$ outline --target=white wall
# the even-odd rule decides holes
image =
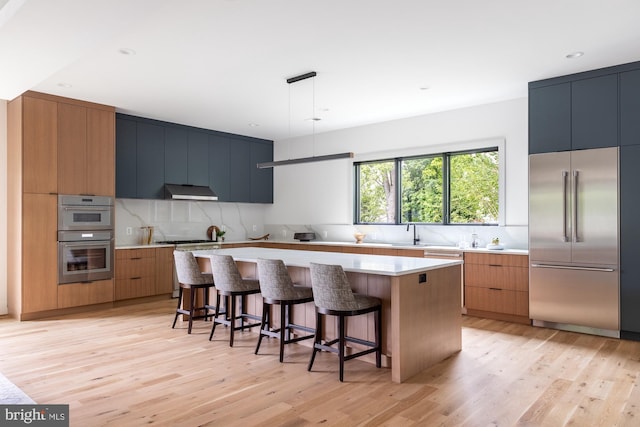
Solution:
[[[0,315],[8,313],[7,304],[7,242],[6,238],[7,234],[7,120],[7,102],[4,100],[0,100],[0,231],[0,266]]]
[[[266,209],[265,224],[338,224],[349,225],[353,223],[353,161],[391,157],[408,153],[424,153],[465,148],[477,141],[503,139],[505,143],[505,226],[526,228],[528,220],[528,151],[527,98],[514,100],[375,124],[332,132],[318,134],[314,136],[275,141],[274,158],[278,160],[351,151],[355,153],[355,159],[342,160],[278,167],[274,169],[274,205]],[[523,241],[518,246],[526,245],[526,236]]]

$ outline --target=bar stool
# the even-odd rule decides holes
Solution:
[[[177,277],[179,284],[179,294],[175,317],[171,328],[175,328],[178,317],[180,314],[188,316],[188,334],[191,334],[193,320],[204,318],[206,320],[214,315],[208,313],[209,307],[209,290],[214,287],[213,276],[208,273],[202,273],[194,256],[191,251],[179,251],[177,250],[173,252]],[[190,289],[190,300],[188,309],[183,309],[183,289]],[[196,295],[198,290],[202,290],[203,298],[203,305],[196,308]],[[204,314],[196,315],[196,311],[204,311]]]
[[[244,299],[247,295],[260,293],[260,286],[258,280],[242,278],[235,262],[231,256],[227,255],[210,255],[211,265],[213,275],[218,296],[225,296],[225,302],[226,312],[223,318],[218,317],[221,313],[219,297],[216,302],[216,314],[213,318],[213,323],[209,339],[212,339],[217,324],[223,324],[230,327],[230,345],[232,348],[234,341],[234,331],[241,330],[261,325],[258,323],[245,324],[246,319],[258,321],[262,318],[258,316],[249,314],[244,311]],[[240,313],[236,316],[236,300],[240,298]],[[236,326],[236,320],[241,320],[240,326]]]
[[[282,260],[268,259],[257,259],[257,265],[260,288],[263,299],[263,307],[260,331],[255,353],[257,355],[264,336],[279,338],[279,362],[283,362],[285,344],[293,343],[314,337],[315,329],[290,323],[291,307],[296,304],[301,304],[313,301],[313,293],[311,288],[293,284],[287,269]],[[271,305],[280,305],[280,324],[278,330],[270,330],[271,316]],[[311,334],[291,338],[291,330],[301,330]]]
[[[311,372],[316,352],[323,350],[339,354],[339,380],[343,381],[345,361],[374,352],[376,353],[376,367],[381,368],[382,316],[382,304],[379,298],[353,293],[350,286],[347,276],[340,265],[330,265],[310,263],[310,270],[314,301],[316,308],[316,331],[312,355],[307,369]],[[345,318],[375,311],[375,342],[347,336],[345,328]],[[322,315],[338,316],[338,338],[322,343]],[[345,347],[347,342],[353,342],[370,348],[345,356]],[[337,343],[338,347],[332,347]]]

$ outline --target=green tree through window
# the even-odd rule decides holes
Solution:
[[[440,224],[497,224],[499,209],[499,167],[497,146],[486,149],[380,161],[355,164],[357,179],[356,200],[357,204],[356,223],[388,223],[393,224],[410,222]]]

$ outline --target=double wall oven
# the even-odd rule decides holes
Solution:
[[[58,283],[61,284],[111,279],[113,275],[114,241],[114,201],[112,197],[102,196],[58,195]]]

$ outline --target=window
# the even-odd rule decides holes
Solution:
[[[483,149],[359,163],[355,163],[356,177],[356,223],[383,223],[390,224],[409,223],[450,224],[497,224],[499,213],[499,159],[497,146]]]

